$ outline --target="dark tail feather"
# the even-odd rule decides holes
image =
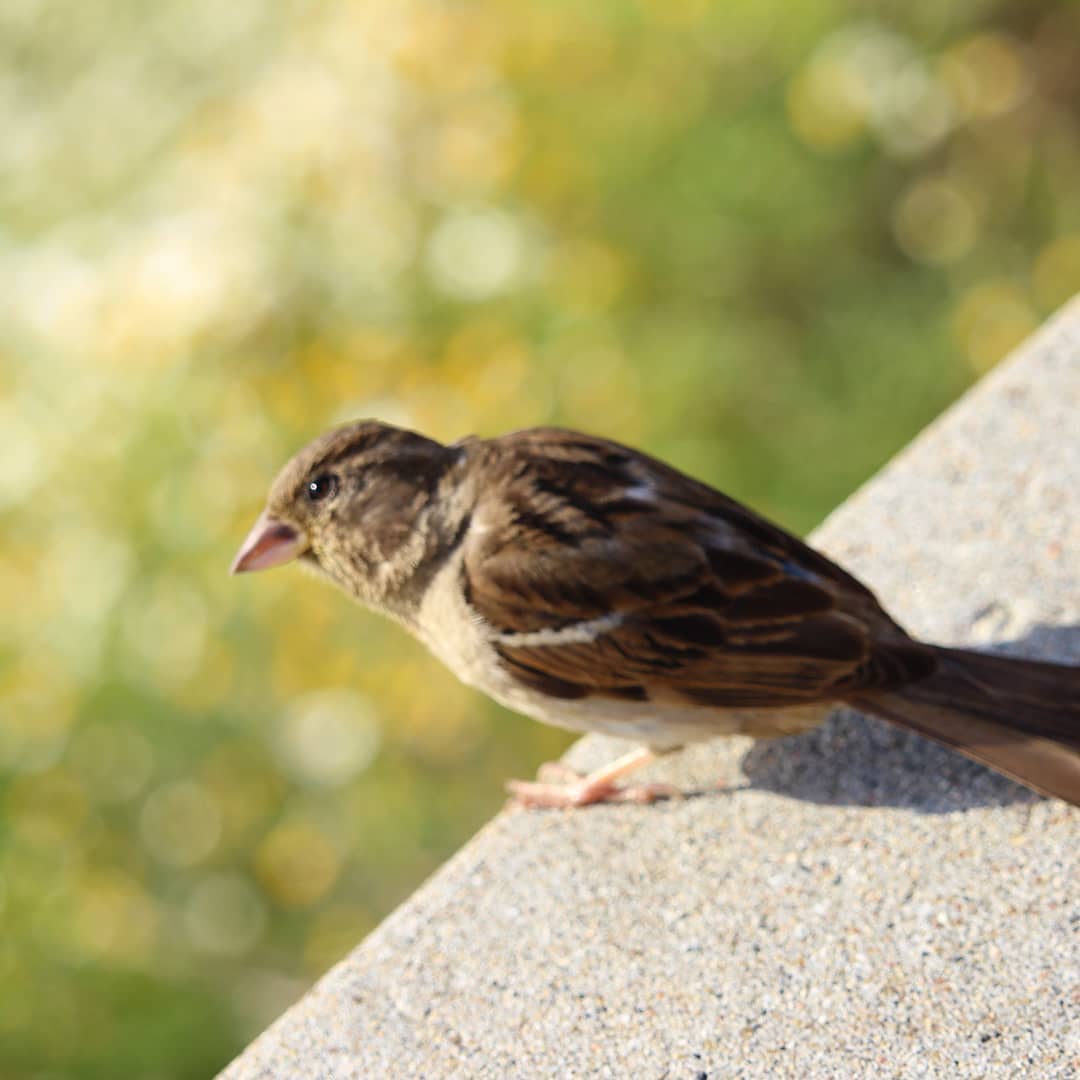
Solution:
[[[903,686],[864,692],[849,699],[852,704],[942,743],[1042,793],[1080,806],[1080,668],[982,654],[963,650],[940,648],[934,650],[940,666],[930,677]]]

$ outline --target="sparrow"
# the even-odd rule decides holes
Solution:
[[[602,801],[650,800],[669,793],[656,785],[620,786],[616,782],[660,753],[724,734],[779,737],[818,726],[837,704],[847,704],[945,744],[1042,793],[1080,805],[1080,668],[995,656],[929,644],[911,638],[859,580],[791,534],[724,494],[639,451],[573,430],[539,427],[489,439],[469,437],[448,445],[378,421],[362,420],[326,432],[297,453],[274,480],[265,508],[239,550],[232,572],[259,571],[298,559],[359,602],[399,622],[465,682],[512,709],[547,723],[632,740],[639,748],[594,773],[507,784],[515,798],[526,806],[571,807]]]

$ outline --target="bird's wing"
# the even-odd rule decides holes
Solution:
[[[518,680],[554,697],[577,698],[594,695],[631,700],[679,701],[720,707],[785,706],[834,699],[860,689],[906,681],[926,672],[933,663],[929,650],[910,641],[854,578],[789,534],[726,497],[650,458],[612,443],[555,429],[538,429],[486,443],[493,481],[477,505],[477,522],[466,544],[463,572],[468,602],[494,631],[496,651]]]

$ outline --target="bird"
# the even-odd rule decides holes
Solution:
[[[403,625],[459,678],[514,711],[569,730],[604,733],[630,740],[636,749],[584,776],[559,767],[507,785],[513,799],[524,807],[569,808],[600,802],[651,801],[673,794],[663,785],[619,783],[658,755],[713,737],[736,734],[765,738],[801,733],[821,724],[837,705],[849,705],[946,745],[1043,794],[1080,806],[1080,668],[928,644],[909,635],[859,580],[805,542],[733,499],[647,454],[601,437],[555,427],[530,428],[491,438],[469,436],[448,445],[378,420],[359,420],[325,432],[299,451],[274,479],[263,509],[232,563],[233,573],[263,570],[296,560],[337,585],[355,600]]]

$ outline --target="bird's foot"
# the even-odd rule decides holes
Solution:
[[[615,783],[618,778],[652,760],[652,752],[639,749],[609,765],[585,775],[581,775],[562,763],[547,763],[540,768],[537,781],[508,781],[507,789],[511,796],[511,805],[527,808],[562,808],[579,807],[599,803],[648,803],[679,796],[679,790],[671,785],[656,783],[640,784],[620,787]]]

